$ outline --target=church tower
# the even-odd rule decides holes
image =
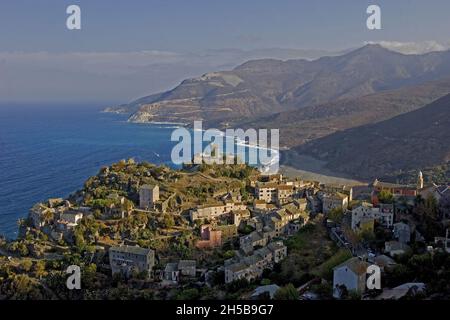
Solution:
[[[424,185],[424,182],[423,175],[422,171],[419,171],[417,183],[417,189],[419,190],[423,189]]]

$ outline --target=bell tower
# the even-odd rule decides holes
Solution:
[[[419,171],[417,182],[417,188],[418,190],[423,189],[424,185],[424,182],[423,175],[422,171]]]

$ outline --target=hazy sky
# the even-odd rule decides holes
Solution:
[[[411,42],[434,41],[447,44],[450,39],[450,0],[380,0],[376,1],[358,0],[220,0],[37,0],[0,0],[0,101],[64,100],[69,99],[108,101],[126,100],[173,85],[182,78],[222,67],[229,67],[252,55],[242,55],[240,51],[270,48],[322,49],[333,51],[359,46],[368,41],[392,41]],[[66,7],[71,4],[79,4],[82,10],[82,31],[70,31],[66,29]],[[370,31],[366,28],[366,9],[369,4],[378,4],[382,10],[382,30]],[[152,53],[140,58],[140,63],[129,65],[135,54],[143,51]],[[98,54],[109,53],[108,59],[99,70],[98,65],[106,60]],[[94,56],[74,56],[74,54],[97,52]],[[208,49],[209,57],[204,63],[200,59]],[[59,54],[55,66],[51,66],[55,54]],[[111,54],[128,53],[111,59]],[[103,89],[99,82],[103,79],[107,85]],[[71,81],[63,81],[68,73]],[[108,89],[112,93],[105,99]],[[237,50],[219,51],[224,48]]]

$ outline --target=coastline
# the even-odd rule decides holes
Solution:
[[[295,177],[299,177],[305,180],[312,181],[318,181],[325,184],[334,184],[341,185],[354,186],[367,185],[367,182],[360,181],[352,179],[333,176],[305,170],[298,169],[294,167],[287,165],[280,165],[280,172],[284,175],[288,177],[294,178]]]

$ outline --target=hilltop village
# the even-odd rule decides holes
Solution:
[[[64,199],[50,199],[31,208],[28,218],[19,222],[20,237],[13,241],[0,240],[0,299],[22,298],[27,299],[228,299],[399,299],[450,298],[450,241],[448,231],[450,216],[450,185],[438,185],[424,181],[423,173],[418,173],[416,185],[399,185],[376,180],[367,185],[329,185],[276,175],[262,175],[254,168],[244,165],[187,165],[178,170],[146,163],[136,163],[130,159],[102,168],[97,175],[88,179],[83,188]],[[66,285],[66,268],[71,265],[81,266],[81,290],[67,290]],[[366,285],[369,265],[377,265],[381,271],[381,288],[369,290]]]

